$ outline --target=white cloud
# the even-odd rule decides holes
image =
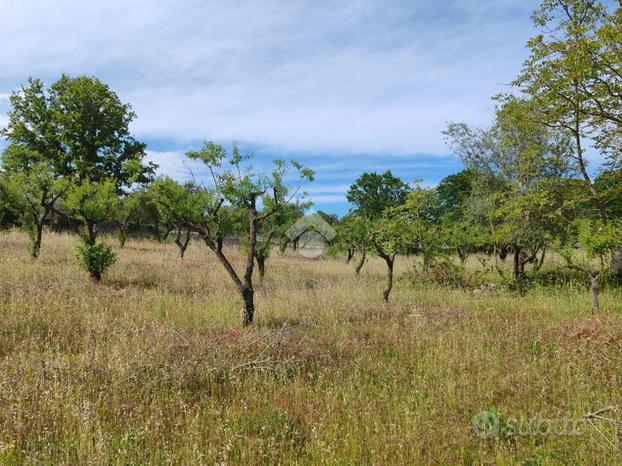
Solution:
[[[88,2],[73,0],[10,2],[2,7],[4,19],[0,31],[0,88],[14,88],[32,74],[51,82],[62,72],[94,74],[110,84],[127,101],[131,102],[139,116],[133,128],[141,138],[173,138],[185,143],[199,139],[242,140],[288,150],[399,153],[446,152],[440,133],[448,119],[485,123],[491,114],[490,95],[503,90],[520,65],[525,39],[530,35],[529,14],[539,0],[418,0],[289,1],[155,0]]]

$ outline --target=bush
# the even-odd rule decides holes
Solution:
[[[100,280],[103,274],[116,260],[116,255],[110,246],[102,242],[91,243],[83,239],[77,248],[78,256],[83,265],[93,278],[98,281]]]
[[[417,266],[409,273],[408,278],[415,283],[430,283],[448,287],[461,288],[468,288],[474,286],[472,278],[466,271],[464,267],[447,258],[434,260],[426,269],[421,269]]]

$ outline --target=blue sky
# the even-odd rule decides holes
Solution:
[[[8,94],[32,75],[51,83],[62,73],[95,75],[111,86],[139,115],[132,128],[136,136],[148,144],[149,157],[161,165],[161,172],[180,178],[187,177],[182,154],[209,139],[227,144],[237,140],[244,151],[254,153],[257,166],[264,167],[274,158],[295,158],[316,170],[317,180],[306,187],[317,209],[343,214],[348,210],[344,192],[361,172],[391,170],[406,181],[417,179],[430,186],[461,167],[445,146],[441,133],[447,121],[465,121],[479,126],[489,123],[492,112],[491,96],[505,90],[526,56],[524,44],[533,33],[529,14],[540,3],[536,0],[324,0],[242,0],[238,2],[201,0],[108,0],[102,3],[79,0],[1,0],[0,37],[0,126],[6,121]]]

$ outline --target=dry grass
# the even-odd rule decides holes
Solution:
[[[580,436],[523,436],[485,440],[473,435],[471,417],[483,410],[497,410],[505,418],[578,418],[603,406],[622,405],[622,292],[606,290],[601,303],[608,316],[588,316],[590,299],[586,291],[573,289],[533,290],[524,298],[505,293],[477,295],[464,291],[398,283],[389,308],[382,307],[383,263],[374,261],[356,278],[351,266],[335,260],[314,261],[276,254],[269,260],[266,284],[257,294],[257,323],[250,329],[240,328],[240,300],[218,262],[199,244],[193,244],[182,262],[174,246],[130,240],[102,284],[91,283],[75,261],[75,236],[47,234],[39,262],[28,259],[25,235],[17,232],[0,233],[0,463],[7,464],[215,464],[619,464],[622,459],[612,423],[602,422],[585,428]],[[398,276],[408,269],[409,260],[398,262]]]

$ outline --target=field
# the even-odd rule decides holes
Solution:
[[[16,231],[0,232],[0,464],[390,464],[621,464],[620,438],[612,421],[583,417],[602,408],[622,405],[622,290],[603,290],[600,316],[590,316],[590,295],[584,288],[535,288],[522,297],[508,292],[477,292],[397,281],[390,306],[381,305],[385,265],[373,258],[357,278],[352,266],[334,258],[314,261],[290,254],[275,254],[268,260],[266,282],[257,292],[257,320],[251,328],[241,328],[239,296],[215,258],[200,243],[192,243],[184,260],[178,259],[176,245],[129,239],[115,264],[99,285],[89,280],[75,259],[76,236],[47,233],[39,262],[29,260],[26,235]],[[500,421],[500,431],[490,439],[474,434],[472,418],[483,411],[492,411]],[[514,436],[505,429],[517,423],[511,420],[536,420],[534,430],[549,421],[549,433],[524,432]],[[396,277],[403,276],[415,259],[397,258]],[[560,430],[560,420],[577,420],[576,436]],[[622,413],[613,410],[602,417],[622,419]]]

